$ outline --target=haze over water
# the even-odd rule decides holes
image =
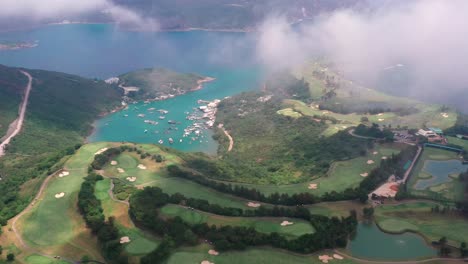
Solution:
[[[259,88],[262,77],[261,71],[254,60],[255,42],[253,35],[241,33],[194,31],[190,32],[132,32],[120,31],[114,25],[91,24],[75,24],[73,25],[56,25],[24,31],[1,33],[0,40],[13,42],[26,41],[38,41],[39,46],[35,48],[0,52],[0,64],[22,67],[57,71],[75,74],[87,77],[104,79],[134,70],[151,67],[163,67],[182,72],[191,72],[216,78],[213,82],[205,84],[202,90],[164,101],[147,104],[140,103],[130,106],[128,110],[112,114],[96,122],[96,130],[88,141],[127,141],[143,143],[156,143],[161,138],[165,145],[169,145],[167,138],[172,137],[176,142],[171,146],[180,150],[215,152],[216,144],[211,138],[211,132],[205,130],[202,142],[186,140],[179,144],[184,128],[192,122],[185,119],[185,112],[192,112],[199,99],[207,100],[220,99],[247,90]],[[165,120],[158,120],[159,113],[150,114],[145,110],[152,107],[170,111]],[[167,120],[174,120],[182,123],[177,126],[179,130],[164,134],[169,126]],[[146,118],[160,122],[155,126],[144,123]],[[140,113],[147,114],[145,118],[137,118]]]

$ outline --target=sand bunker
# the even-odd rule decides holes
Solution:
[[[366,171],[365,173],[360,174],[360,176],[365,177],[367,177],[369,175]]]
[[[208,254],[216,256],[219,255],[219,252],[215,251],[217,250],[210,249],[208,252]]]
[[[145,165],[141,164],[139,164],[138,167],[139,169],[146,170],[147,168]]]
[[[131,242],[130,238],[127,236],[123,236],[125,237],[121,237],[120,240],[120,244],[128,243]]]
[[[259,203],[252,202],[248,202],[247,205],[249,207],[257,208],[261,206],[261,204]]]
[[[385,160],[388,158],[385,156],[384,156],[380,159]]]
[[[376,163],[372,160],[368,160],[367,163],[367,164],[371,165],[370,164]]]
[[[343,260],[345,258],[343,256],[336,254],[335,255],[334,253],[333,258],[340,260]]]
[[[383,114],[384,113],[379,113],[378,116],[382,116]]]
[[[127,177],[126,180],[128,180],[130,182],[135,182],[137,178],[135,177]]]
[[[117,168],[117,171],[120,173],[124,173],[125,171],[125,170],[121,168]]]
[[[379,118],[378,121],[381,122],[385,120],[386,119]]]
[[[328,255],[321,255],[317,258],[320,258],[318,259],[324,263],[328,263],[330,260],[334,260],[332,259],[334,258]]]
[[[55,194],[55,198],[59,199],[60,198],[64,197],[65,193],[63,192]]]
[[[101,149],[94,154],[97,155],[101,154],[107,150],[109,149],[107,148],[103,148]]]
[[[448,118],[450,116],[446,113],[441,113],[441,114],[444,118]]]
[[[63,171],[57,176],[62,177],[64,177],[69,175],[70,173],[67,171]]]
[[[314,183],[310,183],[308,187],[308,189],[317,189],[318,188],[318,184]]]
[[[286,221],[284,221],[279,225],[284,226],[288,226],[293,224],[295,223],[291,222],[284,220]]]
[[[204,260],[200,263],[203,264],[214,264],[214,263],[207,260]]]
[[[377,155],[378,153],[376,150],[374,153],[373,151],[373,155]]]
[[[114,166],[118,164],[118,162],[114,160],[112,160],[111,162],[111,166],[112,165]]]

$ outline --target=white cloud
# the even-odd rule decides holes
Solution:
[[[454,96],[468,90],[468,76],[465,71],[468,67],[468,21],[465,17],[468,13],[468,0],[426,0],[402,2],[397,6],[387,6],[383,9],[370,12],[358,12],[351,10],[340,10],[328,14],[324,14],[315,21],[298,29],[291,28],[284,18],[276,17],[266,20],[262,27],[257,49],[260,60],[268,66],[289,67],[318,54],[323,54],[345,72],[355,77],[359,77],[371,83],[377,80],[385,67],[401,63],[411,67],[413,84],[410,94],[421,94],[421,89],[432,92],[434,96]],[[428,96],[432,93],[425,93],[421,96]]]
[[[157,29],[157,24],[155,20],[150,18],[145,18],[136,12],[124,7],[116,5],[110,0],[21,0],[1,0],[0,7],[0,18],[4,19],[13,18],[15,19],[22,18],[26,21],[59,21],[65,19],[77,19],[91,14],[98,15],[103,13],[111,16],[112,19],[119,24],[131,27],[136,29],[153,30]]]

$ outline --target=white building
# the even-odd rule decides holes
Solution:
[[[420,135],[426,137],[426,138],[438,136],[436,133],[430,130],[419,129],[417,133],[416,134],[416,135]]]

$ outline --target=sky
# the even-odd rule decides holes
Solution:
[[[268,67],[285,68],[296,65],[317,54],[323,55],[338,68],[350,77],[373,86],[382,86],[383,79],[387,81],[385,89],[396,94],[403,94],[431,100],[463,103],[462,99],[468,101],[468,18],[468,0],[425,0],[423,1],[403,1],[367,12],[345,9],[322,15],[310,23],[305,23],[302,27],[294,29],[288,25],[286,19],[280,16],[271,16],[261,25],[257,53],[261,61]],[[384,77],[404,69],[408,77],[404,85],[391,86]]]

